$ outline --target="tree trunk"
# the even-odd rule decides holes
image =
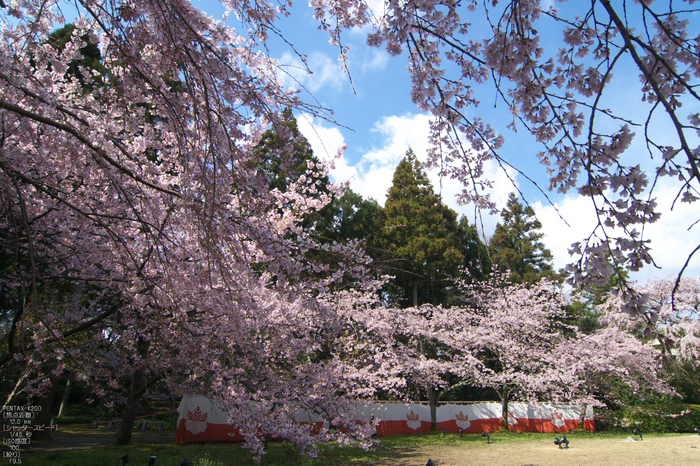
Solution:
[[[67,406],[70,393],[72,387],[73,377],[74,371],[69,371],[68,376],[66,387],[64,391],[62,399],[57,417],[61,418],[66,407]]]
[[[587,406],[586,404],[582,404],[582,409],[581,414],[579,420],[579,424],[578,429],[584,430],[583,429],[587,411]]]
[[[58,377],[49,375],[50,384],[44,396],[37,400],[36,405],[40,407],[41,409],[35,413],[32,423],[35,429],[32,433],[32,440],[51,440],[51,431],[50,429],[51,423],[53,402],[56,394],[58,383]]]
[[[510,429],[508,421],[508,413],[509,393],[509,389],[505,387],[501,393],[502,407],[502,430],[508,431]]]
[[[418,307],[418,285],[417,281],[414,280],[412,286],[412,301],[413,307]]]
[[[134,423],[140,407],[140,400],[135,395],[131,389],[128,398],[126,402],[125,409],[121,422],[117,431],[116,444],[119,445],[129,445],[133,431]],[[138,372],[142,372],[142,369],[137,369],[132,377],[132,388],[135,380],[141,376],[136,373]]]
[[[437,409],[438,395],[433,387],[428,387],[428,398],[430,410],[431,426],[431,431],[437,430]]]
[[[139,410],[141,396],[146,392],[146,359],[148,352],[149,342],[139,336],[136,351],[141,360],[141,364],[134,370],[125,407],[124,414],[120,425],[117,431],[116,445],[128,445],[131,439],[135,420]]]

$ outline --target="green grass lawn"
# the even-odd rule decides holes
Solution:
[[[121,447],[110,445],[84,450],[67,451],[42,454],[22,454],[23,463],[32,466],[122,466],[121,458],[125,453],[129,453],[131,462],[128,466],[147,466],[151,455],[156,456],[156,466],[180,466],[186,458],[192,466],[252,466],[256,464],[248,451],[237,444],[186,445],[182,446],[169,444],[139,444]],[[379,445],[367,451],[353,447],[323,448],[319,459],[311,459],[300,456],[292,445],[281,442],[272,442],[259,464],[270,466],[292,466],[343,465],[362,466],[380,463],[382,459],[394,456],[400,453],[427,446],[476,446],[486,443],[486,439],[477,434],[471,434],[461,437],[457,434],[445,434],[438,432],[418,435],[382,437]],[[491,439],[497,443],[552,439],[558,435],[552,434],[498,432],[491,434]],[[568,436],[573,440],[577,438],[616,438],[627,437],[624,433],[591,433],[584,431],[577,431]]]

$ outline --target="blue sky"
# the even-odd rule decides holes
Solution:
[[[337,182],[350,181],[351,188],[365,197],[371,197],[383,204],[395,168],[410,146],[420,159],[426,156],[429,115],[420,112],[410,100],[410,81],[404,56],[392,57],[386,51],[366,46],[364,31],[350,31],[343,36],[344,44],[351,46],[348,64],[350,76],[341,69],[337,47],[330,45],[327,34],[317,29],[312,10],[302,2],[292,7],[292,14],[277,25],[297,51],[307,55],[312,75],[306,73],[294,51],[282,41],[273,39],[269,45],[271,55],[279,60],[289,74],[285,81],[290,88],[302,85],[309,93],[302,94],[307,100],[316,99],[320,105],[332,109],[337,125],[303,114],[297,115],[300,127],[319,158],[331,157],[343,143],[348,145],[343,157],[336,161],[330,176]],[[546,244],[554,254],[556,268],[562,267],[569,259],[567,252],[570,245],[588,235],[592,228],[594,217],[591,201],[570,193],[565,196],[546,192],[566,221],[562,221],[545,196],[529,181],[512,171],[507,175],[494,166],[488,175],[493,181],[492,195],[499,207],[503,207],[509,193],[515,190],[509,178],[515,181],[543,224]],[[645,236],[652,240],[653,253],[660,270],[650,266],[632,277],[641,282],[655,275],[664,276],[677,273],[688,254],[698,244],[698,226],[688,232],[692,222],[700,218],[700,206],[677,205],[670,210],[676,191],[662,186],[657,199],[664,213],[661,221],[645,228]],[[481,93],[482,105],[470,112],[485,118],[507,137],[501,154],[546,190],[548,183],[544,166],[540,165],[535,155],[541,149],[524,129],[516,134],[504,127],[512,120],[505,104],[497,101],[495,91],[487,85]],[[610,105],[620,107],[632,114],[646,111],[637,97],[639,78],[632,72],[606,94],[611,97]],[[460,188],[452,181],[432,176],[435,190],[441,192],[446,203],[475,223],[475,212],[473,206],[458,206],[453,198]],[[498,217],[484,216],[483,223],[485,237],[492,235]],[[700,277],[700,257],[695,257],[686,275]],[[630,157],[642,155],[640,163],[644,164],[644,148],[639,145]],[[659,126],[654,129],[662,135],[666,128]],[[627,80],[633,80],[634,86],[626,86]],[[550,39],[554,46],[559,42]]]

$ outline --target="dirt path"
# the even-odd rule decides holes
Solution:
[[[382,466],[409,466],[424,465],[430,457],[436,466],[548,466],[552,465],[583,466],[700,466],[700,435],[684,435],[645,439],[641,441],[628,441],[624,438],[619,439],[581,439],[572,441],[568,450],[559,450],[552,441],[536,441],[495,443],[490,445],[483,444],[469,449],[462,447],[425,447],[417,451],[405,451],[396,459],[383,462]]]

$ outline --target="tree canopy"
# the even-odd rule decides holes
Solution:
[[[489,248],[492,262],[502,272],[510,272],[512,280],[516,283],[534,283],[543,277],[553,278],[552,253],[547,249],[542,240],[544,235],[540,230],[542,226],[537,218],[531,206],[524,206],[518,199],[515,193],[511,193],[508,198],[507,205],[501,212],[502,222],[498,223],[489,243]]]
[[[484,167],[489,159],[522,170],[527,161],[509,161],[501,151],[505,136],[477,110],[485,96],[506,108],[511,128],[530,133],[542,149],[537,154],[549,177],[548,189],[564,194],[571,193],[589,197],[599,220],[573,247],[574,258],[568,268],[570,284],[585,287],[599,284],[623,269],[634,271],[653,263],[652,246],[645,237],[644,227],[656,221],[662,213],[655,196],[660,186],[673,186],[677,202],[694,203],[700,200],[700,173],[697,137],[700,117],[695,108],[700,97],[696,91],[700,70],[695,14],[699,12],[694,0],[671,2],[649,1],[609,1],[545,2],[538,0],[468,2],[389,2],[378,12],[361,0],[315,0],[310,3],[334,42],[342,45],[343,33],[353,27],[368,30],[368,43],[407,60],[412,82],[411,99],[419,109],[432,114],[430,159],[447,175],[463,182],[462,201],[486,208],[495,207],[488,193]],[[629,312],[643,312],[633,289],[620,283],[628,291]],[[624,105],[620,105],[620,88],[628,90]],[[687,228],[697,228],[697,218],[688,219]],[[700,249],[700,245],[692,250],[688,261]]]
[[[343,425],[342,406],[360,394],[330,364],[325,350],[337,335],[331,308],[321,306],[315,299],[335,282],[351,277],[362,286],[362,253],[346,245],[323,245],[310,238],[303,220],[329,203],[335,186],[323,192],[316,181],[326,178],[327,169],[309,159],[298,169],[298,154],[307,155],[308,144],[295,132],[283,110],[305,107],[271,78],[273,62],[242,46],[235,31],[218,25],[193,6],[175,3],[164,9],[150,1],[115,5],[105,9],[93,4],[76,4],[81,16],[63,34],[62,47],[53,47],[47,41],[62,14],[56,3],[36,6],[29,0],[3,8],[0,78],[0,187],[2,193],[3,289],[12,308],[1,313],[0,363],[16,374],[5,404],[19,392],[29,396],[42,395],[52,378],[77,367],[98,396],[113,394],[126,382],[129,412],[154,378],[181,393],[204,391],[223,401],[241,431],[256,432],[259,425],[301,441],[310,433],[288,428],[284,413],[307,407],[337,419],[327,438],[366,439],[361,427],[336,428]],[[309,258],[307,251],[320,248],[349,259],[344,266],[331,271],[327,264]],[[87,38],[98,46],[105,75],[81,61]],[[272,125],[284,137],[260,150],[263,133]],[[261,453],[262,445],[255,435],[248,435],[249,445]],[[291,166],[295,175],[272,181]],[[261,409],[254,413],[245,408],[253,403]]]
[[[700,311],[700,282],[697,278],[685,277],[679,281],[671,277],[654,278],[636,285],[638,292],[644,296],[648,307],[646,315],[631,318],[626,314],[621,312],[624,308],[624,301],[619,294],[611,295],[605,304],[608,320],[617,324],[636,334],[641,338],[650,342],[663,352],[666,365],[670,372],[675,386],[679,387],[688,402],[694,402],[700,399],[700,376],[698,371],[700,356],[700,322],[698,318]]]
[[[387,273],[395,277],[391,282],[398,292],[395,299],[405,306],[417,306],[421,304],[448,304],[450,297],[450,289],[454,289],[454,280],[462,275],[464,266],[478,274],[484,274],[485,254],[480,247],[481,241],[465,220],[458,221],[457,213],[443,203],[441,197],[435,193],[424,169],[413,152],[409,150],[396,168],[384,207],[381,212],[379,237],[384,256],[380,264]]]

